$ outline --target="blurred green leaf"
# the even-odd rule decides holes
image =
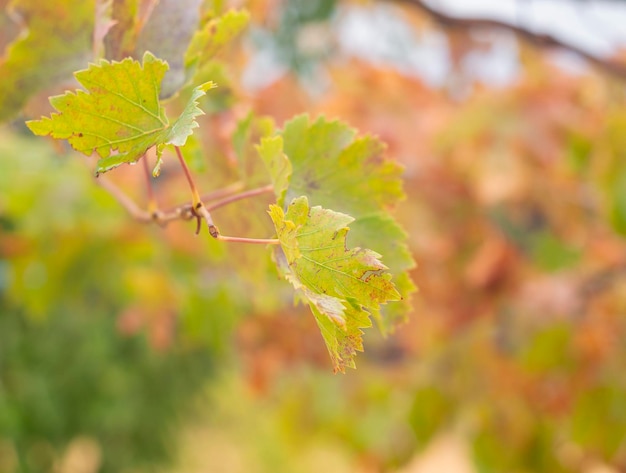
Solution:
[[[626,168],[622,167],[618,167],[610,180],[610,185],[608,189],[609,205],[609,217],[614,229],[619,233],[626,236]]]
[[[196,70],[200,70],[227,44],[237,37],[245,28],[249,21],[249,12],[242,10],[230,10],[221,16],[212,19],[206,22],[193,36],[185,55],[185,62],[187,69]]]
[[[626,440],[626,396],[626,389],[624,389],[623,382],[613,382],[615,383],[596,386],[579,393],[576,398],[571,417],[571,433],[573,440],[598,454],[605,460],[610,462],[619,454]]]
[[[582,254],[580,250],[571,248],[551,233],[541,232],[533,235],[530,239],[530,247],[533,259],[540,268],[547,272],[553,272],[572,267],[578,263]]]
[[[453,401],[446,396],[438,388],[434,387],[422,387],[415,391],[412,405],[409,417],[410,424],[418,442],[421,447],[425,446],[431,438],[444,429],[451,419],[454,406]]]
[[[572,344],[572,335],[571,328],[565,324],[557,324],[557,325],[542,329],[538,331],[534,335],[522,349],[520,356],[520,361],[523,367],[530,372],[539,374],[542,373],[569,372],[577,366],[576,360],[573,355],[575,350]]]
[[[95,0],[87,0],[79,2],[71,0],[61,0],[53,2],[43,2],[36,0],[12,0],[7,7],[16,12],[24,21],[25,29],[7,48],[5,55],[0,62],[0,75],[2,82],[0,89],[0,122],[15,117],[32,95],[63,80],[70,79],[73,72],[83,67],[92,56],[92,39],[94,23]]]

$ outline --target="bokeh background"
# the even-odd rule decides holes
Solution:
[[[186,155],[204,192],[237,182],[259,164],[254,147],[270,116],[277,125],[302,112],[342,119],[363,132],[378,134],[388,145],[388,154],[403,165],[407,198],[397,211],[418,266],[411,275],[419,287],[408,322],[386,338],[369,329],[355,370],[334,376],[324,343],[308,309],[293,305],[291,288],[279,279],[265,248],[215,242],[184,221],[162,228],[137,223],[92,177],[93,161],[56,142],[32,136],[23,121],[50,112],[47,97],[75,87],[71,74],[97,55],[91,44],[101,2],[0,0],[0,303],[0,473],[396,472],[400,473],[617,472],[626,470],[626,134],[624,1],[435,1],[267,0],[190,2],[200,9],[220,13],[233,6],[250,10],[251,22],[244,34],[222,51],[207,74],[221,86],[201,105],[206,112]],[[269,197],[260,196],[214,212],[221,230],[233,235],[270,237]],[[182,174],[168,154],[156,190],[164,208],[188,198]],[[126,166],[106,175],[141,204],[146,199],[140,167]]]

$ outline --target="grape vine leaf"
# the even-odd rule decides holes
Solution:
[[[292,200],[286,212],[278,205],[270,206],[269,214],[275,226],[281,252],[275,258],[280,271],[294,286],[302,299],[308,303],[317,321],[332,359],[335,371],[344,371],[346,367],[354,367],[354,355],[357,350],[362,350],[361,329],[370,325],[368,311],[378,311],[381,305],[402,298],[394,286],[386,267],[380,260],[380,255],[368,249],[347,247],[346,237],[349,231],[348,224],[355,220],[350,216],[320,207],[309,207],[308,199],[304,196]]]
[[[354,218],[348,240],[351,246],[370,248],[383,255],[402,298],[399,302],[388,303],[382,310],[370,309],[381,331],[385,334],[392,331],[397,324],[405,319],[410,309],[410,296],[416,290],[408,273],[415,265],[406,242],[407,235],[390,213],[398,202],[404,197],[401,179],[402,170],[398,164],[384,157],[385,147],[377,138],[370,136],[357,136],[355,130],[338,121],[329,121],[322,117],[312,123],[305,114],[288,121],[277,137],[264,140],[258,148],[258,152],[265,163],[274,184],[277,204],[284,207],[285,203],[301,195],[307,196],[312,205],[318,205],[348,214]],[[285,166],[284,159],[289,161],[290,172],[288,176],[281,175]]]
[[[199,83],[198,74],[220,50],[224,46],[242,32],[249,20],[249,14],[244,11],[230,11],[219,17],[204,12],[205,6],[201,0],[163,0],[157,1],[115,0],[113,7],[113,18],[118,22],[105,38],[107,57],[111,59],[121,59],[127,56],[138,58],[146,51],[150,51],[159,57],[167,61],[170,67],[163,80],[160,97],[164,99],[170,97],[190,83]],[[165,36],[162,31],[168,31]]]
[[[189,68],[195,68],[200,69],[219,52],[220,49],[239,35],[245,28],[249,22],[250,16],[248,12],[244,10],[230,10],[223,15],[212,19],[206,22],[193,36],[190,43],[185,56],[185,62]]]
[[[77,79],[88,91],[79,90],[50,98],[50,102],[59,113],[54,113],[49,117],[27,122],[28,127],[37,135],[49,135],[58,139],[67,139],[73,148],[87,155],[95,151],[100,157],[96,168],[97,173],[105,172],[121,164],[137,161],[150,148],[156,145],[158,155],[165,144],[183,146],[187,138],[198,125],[194,118],[203,113],[197,106],[197,101],[215,84],[208,82],[195,88],[182,114],[171,125],[159,100],[160,84],[168,64],[146,51],[143,58],[143,65],[129,57],[120,62],[101,60],[97,66],[93,64],[87,69],[74,73]]]
[[[284,204],[284,200],[289,184],[292,172],[292,167],[289,160],[283,151],[283,138],[278,136],[262,138],[261,143],[257,148],[258,152],[270,173],[275,194],[277,198],[277,204],[282,207]]]
[[[257,115],[251,110],[245,116],[238,120],[231,139],[232,147],[237,163],[238,176],[241,181],[246,183],[249,187],[258,187],[267,184],[267,175],[265,171],[265,163],[258,159],[258,153],[259,141],[274,134],[275,126],[274,120],[270,117]]]
[[[26,103],[29,98],[37,92],[71,77],[72,73],[92,58],[92,40],[94,25],[95,0],[87,0],[79,2],[72,0],[60,0],[53,2],[43,2],[39,0],[11,0],[5,8],[11,13],[10,17],[20,19],[21,32],[8,46],[0,57],[0,76],[2,83],[0,90],[0,122],[12,118]]]

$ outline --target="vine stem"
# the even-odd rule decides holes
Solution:
[[[214,201],[238,193],[244,187],[244,183],[240,181],[237,181],[223,188],[201,195],[201,199],[203,202]],[[176,206],[170,207],[165,212],[172,212],[183,207],[191,207],[192,203],[187,203]]]
[[[274,189],[272,185],[264,186],[246,191],[231,195],[215,202],[207,206],[208,210],[212,211],[216,209],[227,205],[236,201],[266,193],[271,193]]]
[[[158,206],[155,195],[154,190],[153,184],[151,180],[151,175],[148,162],[147,153],[142,157],[143,167],[144,173],[147,191],[148,205],[147,211],[152,215],[157,215],[159,211]]]
[[[178,158],[187,180],[192,193],[192,204],[195,208],[198,204],[202,204],[202,200],[193,180],[191,173],[183,157],[179,147],[175,146],[175,150]]]
[[[223,189],[215,191],[204,196],[206,200],[217,200],[211,205],[207,207],[203,202],[198,192],[190,172],[178,147],[175,147],[178,158],[184,171],[192,193],[193,199],[192,204],[184,204],[167,211],[162,212],[158,210],[148,163],[146,157],[142,158],[148,193],[148,211],[142,209],[123,191],[112,182],[102,177],[95,181],[119,202],[135,220],[145,223],[157,223],[163,226],[174,220],[187,220],[196,219],[198,225],[196,233],[200,231],[202,219],[207,222],[211,236],[219,241],[261,245],[279,245],[280,241],[276,239],[262,239],[226,236],[220,234],[211,217],[210,210],[222,207],[234,202],[273,191],[273,185],[268,185],[242,192],[236,193],[243,187],[243,183],[237,182]]]
[[[219,231],[213,222],[210,212],[207,209],[201,201],[193,207],[193,211],[199,218],[203,218],[207,223],[210,235],[214,238],[218,238],[219,234]],[[196,232],[199,233],[199,227]]]
[[[236,193],[240,192],[246,185],[241,181],[237,181],[222,188],[203,195],[201,197],[204,202],[211,201],[223,198]]]
[[[145,223],[150,221],[150,217],[148,213],[142,209],[123,191],[105,177],[100,176],[95,180],[96,184],[104,189],[135,219]]]
[[[280,241],[277,239],[259,239],[239,237],[234,237],[219,235],[215,238],[218,240],[228,242],[235,242],[253,244],[260,244],[279,245]]]
[[[176,153],[187,180],[192,193],[192,212],[197,218],[197,225],[196,234],[198,234],[200,230],[200,222],[202,218],[206,221],[210,234],[213,238],[217,238],[219,235],[219,231],[213,221],[210,213],[202,201],[199,193],[191,175],[191,173],[183,157],[179,147],[175,146]]]

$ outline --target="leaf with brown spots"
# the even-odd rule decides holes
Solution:
[[[136,162],[149,149],[156,146],[158,152],[166,143],[182,147],[197,125],[194,118],[203,113],[197,106],[197,100],[215,85],[209,82],[196,87],[183,112],[177,120],[170,124],[159,100],[160,84],[168,67],[167,63],[146,52],[142,64],[129,58],[119,62],[103,61],[75,74],[77,79],[88,91],[70,92],[50,98],[51,103],[59,113],[26,123],[36,135],[49,135],[58,139],[67,139],[73,148],[87,155],[96,152],[100,157],[97,167],[98,173],[107,171],[121,164]]]
[[[415,264],[406,243],[407,235],[390,213],[395,205],[404,197],[401,177],[402,167],[385,156],[385,145],[377,138],[369,135],[359,136],[354,129],[337,120],[328,120],[322,117],[312,121],[305,114],[288,121],[279,136],[264,141],[258,149],[274,182],[277,203],[281,206],[302,194],[313,204],[349,214],[353,221],[348,239],[350,245],[369,248],[383,255],[401,296],[400,300],[372,312],[379,327],[384,334],[392,331],[397,324],[405,319],[410,307],[410,296],[416,290],[408,272]]]
[[[348,248],[346,239],[349,229],[347,225],[354,220],[350,216],[319,207],[310,208],[306,197],[299,197],[291,202],[286,213],[278,206],[272,205],[269,212],[275,226],[281,245],[275,258],[281,272],[294,286],[303,300],[309,304],[315,316],[329,351],[336,371],[344,371],[346,367],[354,367],[354,356],[357,350],[362,350],[361,329],[370,325],[369,313],[378,311],[381,305],[387,302],[400,300],[401,296],[394,286],[387,268],[380,260],[380,255],[368,249]]]

